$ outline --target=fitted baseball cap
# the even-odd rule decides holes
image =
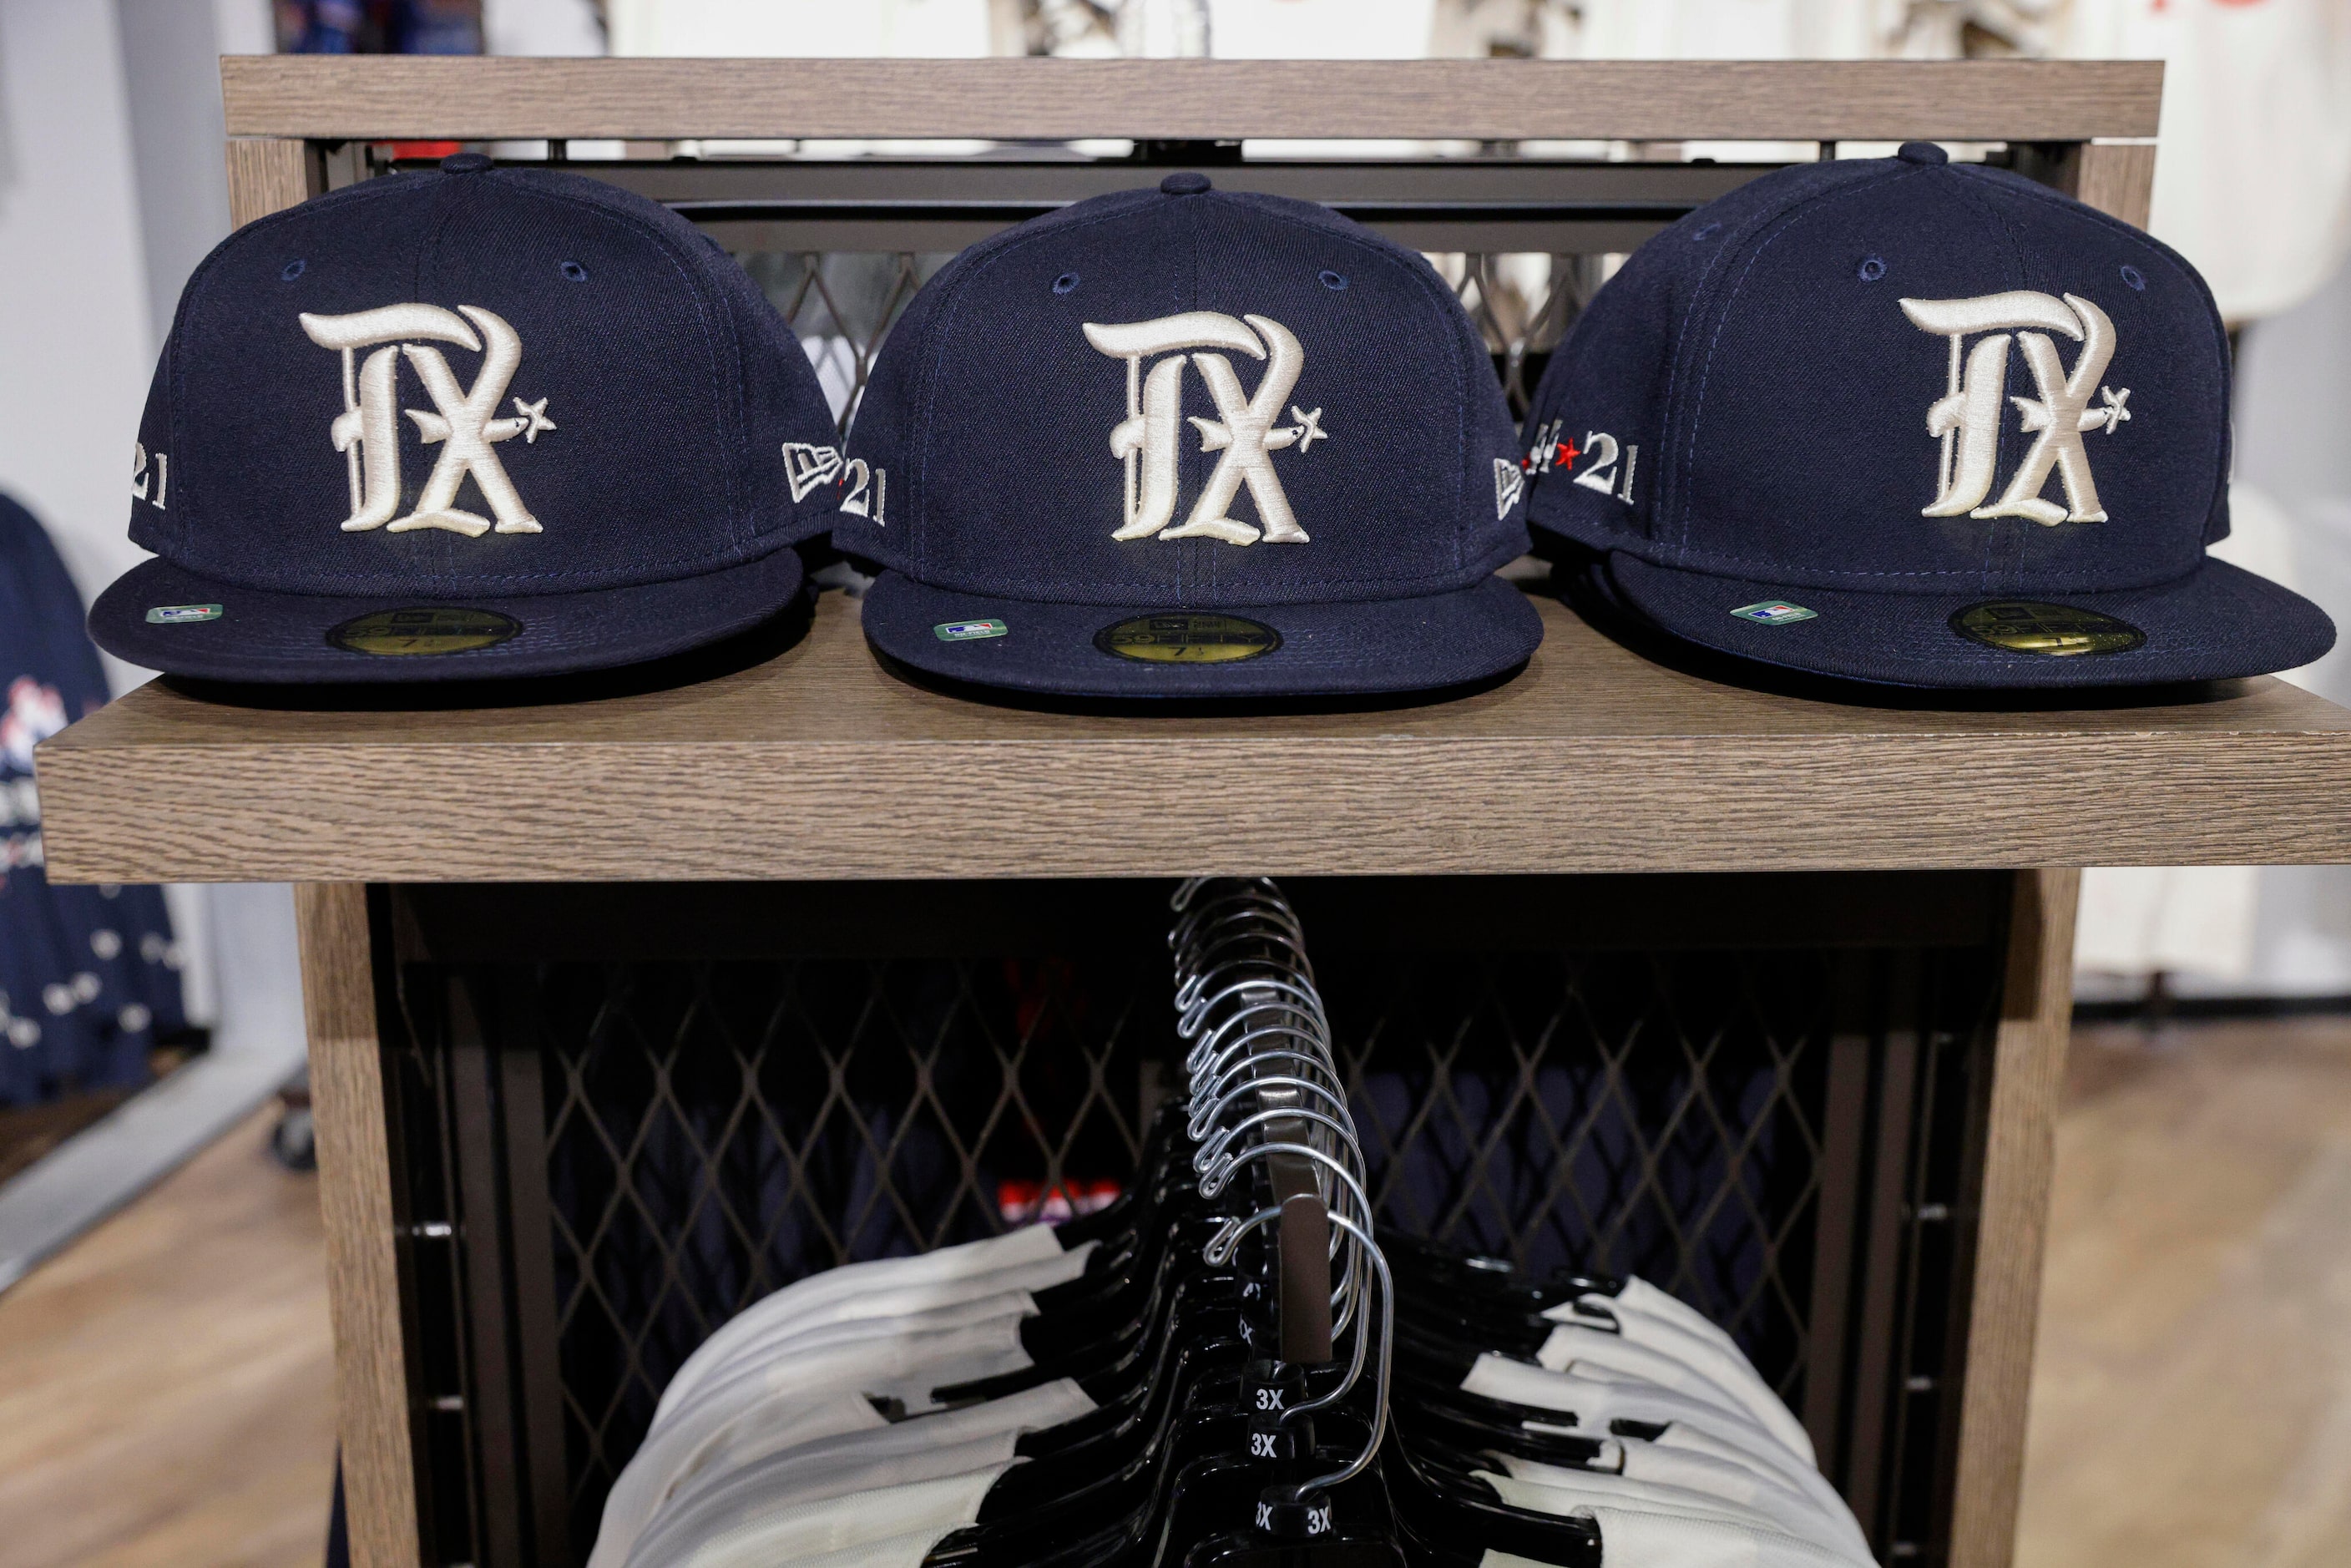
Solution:
[[[1779,666],[1912,687],[1999,688],[2118,685],[2250,675],[2308,664],[2331,647],[2335,628],[2317,606],[2205,552],[2228,532],[2230,348],[2207,286],[2180,256],[2139,231],[2006,171],[1949,163],[1940,147],[1913,142],[1890,158],[1815,163],[1763,175],[1667,228],[1636,251],[1585,309],[1546,369],[1529,422],[1532,527],[1595,552],[1614,602],[1687,642]]]
[[[884,569],[864,599],[863,627],[875,647],[908,666],[954,679],[1072,697],[1280,696],[1405,692],[1470,683],[1522,664],[1541,641],[1541,620],[1519,591],[1491,574],[1528,548],[1515,433],[1482,341],[1452,293],[1424,259],[1311,203],[1213,191],[1205,175],[1178,172],[1155,188],[1091,198],[974,246],[929,280],[883,347],[848,444],[833,543]]]
[[[375,178],[246,225],[214,251],[187,284],[152,384],[134,452],[130,538],[155,554],[102,593],[89,618],[95,640],[126,660],[174,674],[239,682],[419,682],[570,673],[648,660],[718,640],[762,622],[793,601],[802,584],[796,542],[823,530],[840,459],[824,396],[795,338],[739,267],[685,221],[633,193],[563,172],[495,168],[480,154],[459,154],[434,170]]]

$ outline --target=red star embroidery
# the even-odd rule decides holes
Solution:
[[[1575,459],[1583,454],[1571,442],[1557,444],[1558,462],[1563,465],[1571,465]]]

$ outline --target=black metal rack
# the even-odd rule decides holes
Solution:
[[[425,1451],[427,1538],[439,1563],[559,1563],[582,1559],[611,1479],[641,1438],[665,1379],[708,1332],[755,1298],[815,1269],[992,1233],[1038,1188],[1091,1191],[1128,1173],[1172,1055],[1157,882],[415,888],[379,892],[399,1008],[382,1021],[393,1077]],[[1722,1321],[1799,1414],[1886,1560],[1940,1561],[1948,1535],[1963,1293],[2003,941],[2005,878],[1991,873],[1892,873],[1858,879],[1796,875],[1293,880],[1367,1146],[1382,1225],[1525,1264],[1641,1273]]]

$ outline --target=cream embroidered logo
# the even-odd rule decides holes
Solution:
[[[1290,505],[1270,454],[1293,447],[1301,455],[1328,435],[1321,427],[1321,407],[1306,413],[1289,403],[1290,425],[1274,424],[1303,369],[1303,350],[1293,334],[1269,317],[1193,311],[1141,322],[1084,325],[1086,340],[1102,353],[1125,361],[1127,416],[1111,432],[1111,449],[1124,464],[1123,524],[1112,537],[1116,539],[1212,538],[1234,544],[1310,542]],[[1187,363],[1197,366],[1219,417],[1190,416],[1204,451],[1223,454],[1184,521],[1175,524],[1184,371]],[[1266,361],[1255,394],[1245,394],[1228,351]],[[1259,521],[1254,526],[1226,514],[1245,485]],[[1155,355],[1170,355],[1144,373],[1143,361]]]
[[[2019,290],[1967,298],[1937,300],[1905,298],[1899,304],[1912,324],[1949,340],[1949,390],[1928,410],[1928,431],[1941,440],[1938,496],[1921,514],[1928,517],[2025,517],[2042,525],[2105,521],[2083,436],[2102,429],[2110,435],[2133,416],[2126,406],[2130,390],[2114,391],[2102,382],[2116,347],[2115,324],[2098,306],[2082,297]],[[1983,505],[1996,476],[1999,441],[2005,402],[2016,404],[2022,432],[2038,435],[1998,499]],[[2032,376],[2038,397],[2011,396],[2005,392],[2011,333]],[[2070,375],[2064,369],[2050,333],[2072,339],[2082,345]],[[2041,496],[2053,468],[2068,503],[2063,507]],[[1966,338],[1981,333],[1973,348],[1965,348]],[[2101,406],[2089,406],[2094,390]]]
[[[463,305],[456,313],[428,304],[406,303],[341,315],[300,314],[299,321],[311,341],[341,353],[344,409],[329,426],[334,449],[347,455],[351,513],[340,525],[344,531],[444,529],[476,538],[486,532],[534,533],[543,531],[505,471],[495,444],[519,435],[528,444],[559,427],[546,414],[547,399],[513,398],[514,416],[496,416],[522,356],[520,339],[509,323],[487,309]],[[423,442],[441,450],[413,507],[402,515],[398,414],[405,413]],[[402,355],[409,361],[434,406],[429,411],[398,408],[397,369]],[[444,354],[429,342],[452,343],[484,356],[471,389],[460,386]],[[496,520],[456,507],[457,491],[470,474]],[[376,350],[355,363],[357,350],[372,347]]]

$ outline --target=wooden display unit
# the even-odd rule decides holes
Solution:
[[[1972,1265],[1962,1281],[1963,1372],[1946,1509],[1949,1563],[2001,1568],[2012,1549],[2056,1100],[2068,1023],[2075,871],[2083,863],[2329,862],[2351,853],[2351,713],[2271,678],[2099,706],[1855,706],[1719,683],[1635,655],[1544,597],[1545,643],[1522,675],[1474,696],[1385,711],[1135,718],[979,705],[905,683],[875,664],[841,595],[823,595],[806,638],[766,662],[682,687],[544,706],[401,712],[233,706],[152,684],[39,748],[49,874],[66,881],[293,880],[299,904],[354,1560],[371,1568],[420,1563],[420,1385],[381,1037],[403,904],[370,885],[1166,877],[1201,873],[1542,878],[1567,903],[1623,873],[1712,873],[1661,883],[1697,930],[1763,932],[1782,915],[1776,898],[1746,898],[1774,874],[1819,873],[1805,897],[1861,925],[1866,898],[1933,899],[1949,871],[2001,872],[2006,960],[1971,1179]],[[2146,219],[2161,68],[2144,64],[1949,64],[549,61],[281,58],[224,61],[234,211],[244,224],[350,176],[354,145],[393,139],[1109,137],[1206,141],[1253,137],[2006,141],[2027,171],[2131,222]],[[1531,166],[1531,181],[1593,179],[1589,165]],[[626,915],[628,890],[604,888],[593,907]]]

